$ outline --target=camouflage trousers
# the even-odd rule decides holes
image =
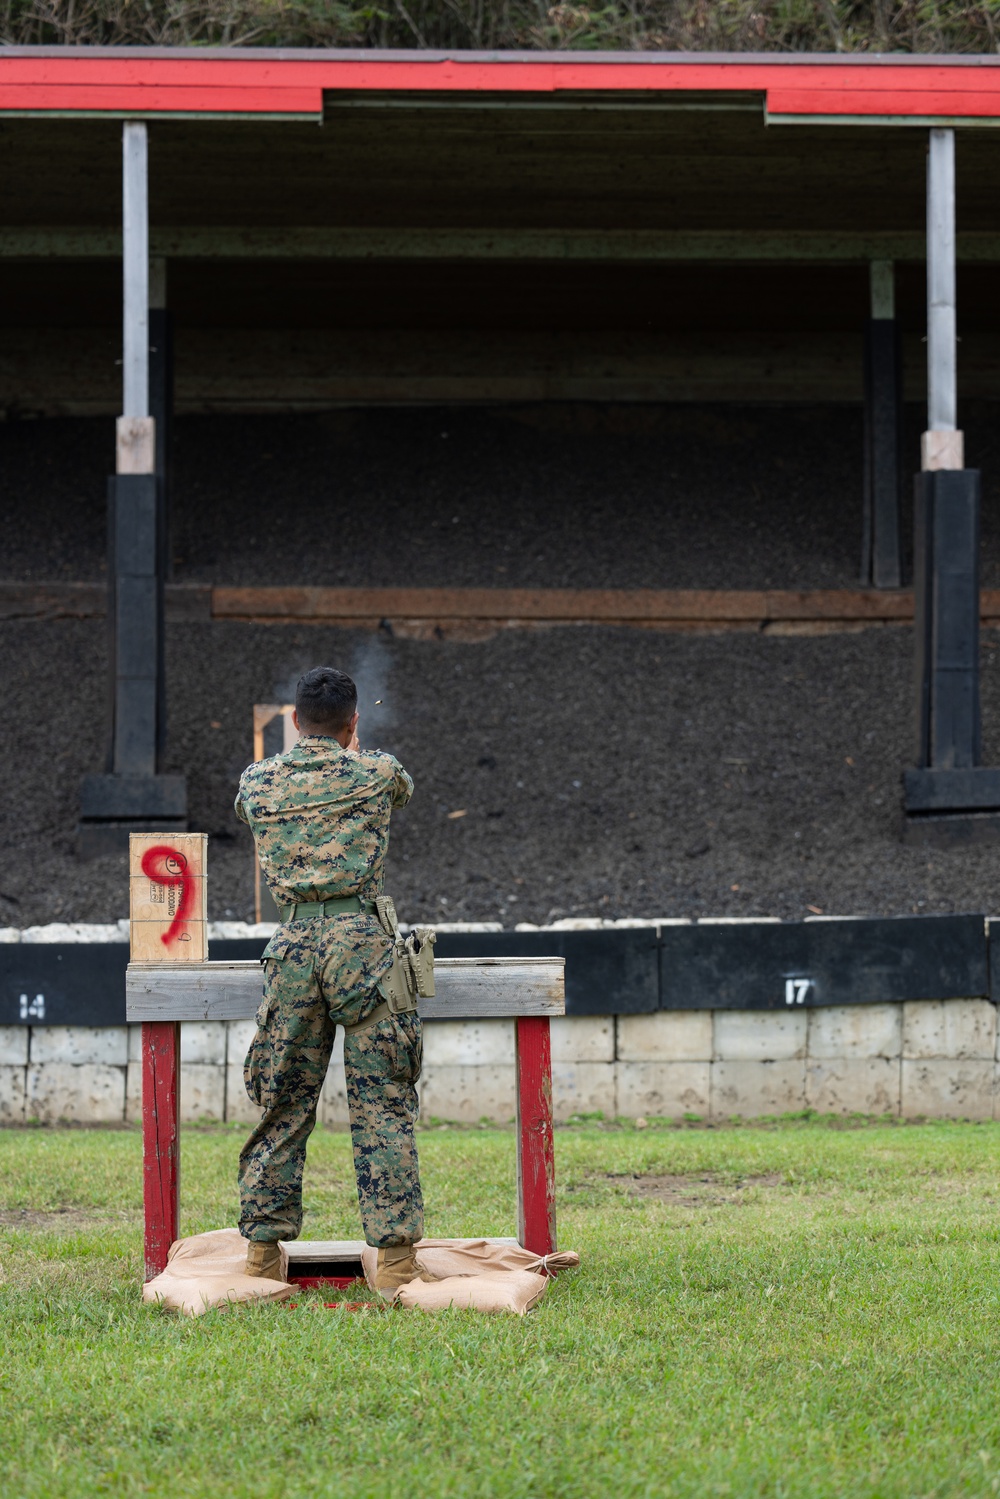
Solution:
[[[389,947],[373,917],[353,916],[296,923],[280,929],[265,951],[265,988],[244,1072],[248,1095],[264,1114],[239,1155],[240,1231],[246,1239],[269,1242],[297,1238],[302,1223],[302,1180],[308,1139],[315,1125],[319,1096],[330,1060],[338,1022],[348,1028],[363,1022],[383,1001],[376,984],[388,967]],[[365,1240],[372,1246],[389,1247],[414,1242],[423,1236],[423,1209],[414,1132],[418,1111],[416,1088],[422,1053],[421,1022],[415,1014],[387,1017],[345,1035],[344,1058],[355,1171]]]

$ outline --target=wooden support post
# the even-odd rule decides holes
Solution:
[[[87,856],[125,847],[130,830],[158,829],[175,836],[187,827],[186,779],[159,774],[165,745],[164,582],[166,563],[166,523],[164,510],[169,436],[170,390],[169,322],[162,304],[153,315],[159,341],[152,368],[152,392],[161,421],[150,414],[150,270],[148,250],[148,148],[146,126],[139,120],[123,124],[123,413],[117,423],[116,472],[108,484],[108,565],[112,719],[107,774],[86,776],[82,789],[79,852]],[[157,261],[152,289],[158,305],[165,300],[165,266]]]
[[[904,777],[907,842],[949,844],[964,841],[1000,841],[1000,775],[981,766],[979,655],[980,588],[979,583],[980,473],[964,467],[963,433],[958,429],[955,243],[955,142],[953,129],[930,130],[927,177],[927,334],[928,416],[921,447],[921,474],[917,476],[914,535],[916,767]]]
[[[922,469],[926,471],[964,469],[963,435],[957,428],[957,350],[955,200],[955,141],[953,129],[935,128],[930,130],[927,169],[927,362],[928,401],[927,428],[922,437]]]
[[[516,1021],[517,1157],[518,1241],[525,1247],[542,1256],[556,1250],[555,1185],[550,1029],[548,1016],[519,1016]]]
[[[163,586],[172,575],[172,550],[170,534],[171,462],[173,416],[173,335],[171,314],[166,305],[166,262],[162,257],[149,261],[149,347],[148,366],[150,414],[153,426],[156,487],[156,595],[160,617],[157,643],[155,752],[156,768],[160,767],[166,751],[166,678],[164,654],[165,636],[163,625]]]
[[[968,769],[980,766],[981,750],[979,663],[979,473],[975,470],[924,472],[916,480],[915,529],[915,664],[917,715],[916,764],[918,768]]]
[[[147,1282],[166,1268],[169,1247],[179,1236],[180,1147],[179,1132],[180,1022],[143,1022],[142,1029],[142,1087],[144,1242],[144,1274]]]
[[[149,403],[154,435],[154,460],[157,483],[157,520],[160,573],[163,580],[171,579],[173,570],[170,530],[173,407],[174,403],[173,346],[172,316],[167,307],[167,263],[162,257],[149,262]],[[161,699],[160,720],[161,742],[165,715],[165,704]],[[162,741],[158,747],[162,754]]]
[[[206,881],[206,834],[186,834],[166,839],[160,834],[132,834],[130,838],[130,960],[172,966],[207,960]],[[179,1143],[180,1023],[176,1018],[142,1023],[142,1084],[144,1243],[145,1279],[152,1279],[165,1268],[170,1245],[179,1235],[180,1147]]]
[[[861,582],[879,589],[898,588],[903,584],[900,530],[900,437],[902,421],[902,390],[900,343],[895,313],[893,262],[875,261],[870,264],[871,314],[865,328],[864,375],[864,510]]]
[[[255,704],[253,710],[253,758],[255,762],[274,755],[287,752],[298,742],[299,735],[293,724],[294,703],[286,704]],[[255,847],[254,863],[255,919],[257,923],[278,921],[277,908],[264,879]]]

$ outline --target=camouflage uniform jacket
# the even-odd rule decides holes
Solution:
[[[264,877],[277,906],[355,895],[369,901],[382,891],[391,809],[409,801],[414,782],[394,757],[380,751],[348,751],[330,736],[304,736],[288,752],[250,765],[243,773],[235,805],[237,816],[251,828]]]

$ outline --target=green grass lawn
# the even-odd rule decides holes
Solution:
[[[0,1329],[0,1493],[13,1499],[101,1494],[290,1499],[314,1495],[524,1496],[899,1496],[997,1494],[1000,1485],[1000,1125],[832,1126],[819,1120],[704,1130],[577,1127],[557,1133],[560,1246],[581,1251],[581,1269],[561,1277],[529,1318],[323,1310],[320,1296],[184,1319],[141,1305],[141,1141],[136,1131],[0,1130]],[[427,1130],[420,1135],[429,1235],[510,1234],[513,1230],[513,1134],[507,1130]],[[238,1132],[224,1127],[184,1132],[182,1221],[185,1233],[232,1224]],[[310,1148],[304,1237],[358,1235],[348,1137],[318,1131]]]

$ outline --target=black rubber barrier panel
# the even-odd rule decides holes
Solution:
[[[566,1010],[570,1015],[592,1015],[654,1012],[659,1006],[658,947],[656,927],[612,930],[479,933],[441,933],[434,949],[439,957],[520,957],[553,956],[565,958]]]
[[[436,950],[440,957],[563,956],[566,962],[567,1011],[570,1015],[648,1013],[659,1009],[758,1009],[988,996],[1000,1003],[1000,960],[995,994],[990,987],[986,923],[980,915],[798,923],[682,926],[653,928],[542,932],[441,933]],[[0,1024],[67,1024],[104,1026],[124,1024],[124,972],[128,956],[127,943],[41,944],[0,944]],[[265,945],[263,938],[211,942],[210,957],[216,961],[259,959]]]
[[[552,956],[565,958],[567,1014],[653,1013],[659,1006],[658,946],[656,928],[583,931],[440,933],[435,948],[437,957],[521,957]],[[210,943],[210,957],[215,960],[233,960],[259,957],[265,945],[263,941],[231,940]]]
[[[987,922],[988,930],[988,940],[987,947],[989,959],[990,979],[989,996],[994,1003],[1000,1004],[1000,919],[992,919]],[[996,948],[992,947],[993,942],[998,944]]]
[[[977,914],[776,924],[696,925],[661,929],[661,1007],[665,1009],[741,1009],[754,1010],[984,996],[990,994],[985,919]]]
[[[129,951],[128,942],[71,944],[0,944],[0,1024],[117,1026],[125,1024],[125,973]]]

